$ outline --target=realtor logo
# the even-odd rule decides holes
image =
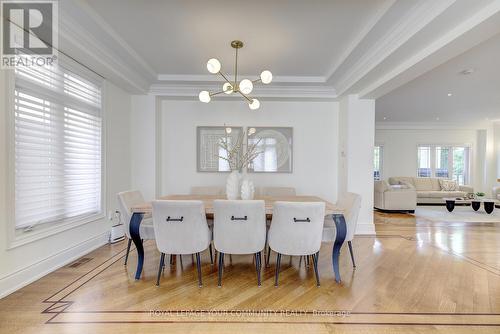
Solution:
[[[4,0],[0,1],[1,7],[1,26],[2,30],[1,35],[2,39],[1,48],[1,68],[13,68],[17,66],[41,66],[52,65],[57,58],[55,53],[57,50],[57,29],[58,25],[57,8],[58,4],[57,1],[50,1]]]

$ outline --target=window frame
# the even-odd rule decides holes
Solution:
[[[457,144],[453,143],[453,144],[446,143],[448,144],[437,143],[433,144],[425,143],[419,143],[416,147],[416,156],[415,154],[416,162],[416,177],[421,177],[426,178],[428,177],[423,176],[419,176],[419,151],[420,147],[430,147],[430,170],[431,174],[428,178],[441,178],[445,179],[454,180],[453,176],[453,152],[455,148],[467,148],[468,152],[468,160],[465,167],[466,169],[466,179],[464,176],[464,185],[468,185],[473,182],[472,163],[473,145],[467,143]],[[437,147],[445,148],[449,149],[448,166],[447,165],[449,176],[450,177],[446,178],[436,176],[436,157]]]
[[[7,183],[5,188],[6,208],[6,215],[7,221],[6,225],[7,249],[12,249],[86,224],[102,220],[106,217],[107,207],[107,186],[106,163],[107,155],[106,148],[107,144],[106,99],[107,95],[105,81],[101,77],[80,65],[73,62],[69,59],[58,57],[59,64],[75,74],[98,84],[101,90],[101,105],[100,103],[101,116],[101,208],[100,212],[80,217],[66,219],[62,221],[40,224],[31,229],[16,228],[15,213],[15,119],[14,113],[16,81],[15,71],[11,69],[3,71],[5,85],[4,90],[6,98],[4,106],[5,110],[5,125],[6,129],[5,134],[7,146]]]
[[[384,180],[384,144],[382,143],[375,143],[374,148],[379,147],[379,179],[376,179],[375,176],[375,168],[373,168],[373,177],[374,181]]]

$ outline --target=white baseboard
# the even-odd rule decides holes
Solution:
[[[356,227],[356,230],[355,235],[376,235],[375,227],[374,223],[358,223]]]
[[[0,299],[54,271],[85,255],[98,248],[104,245],[108,242],[108,231],[102,234],[65,249],[47,258],[0,278]]]

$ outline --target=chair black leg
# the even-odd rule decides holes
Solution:
[[[222,273],[223,268],[224,264],[224,253],[220,252],[219,251],[219,255],[218,272],[218,287],[221,287]]]
[[[312,255],[313,260],[314,268],[316,279],[317,284],[318,288],[320,286],[320,282],[318,268],[318,262],[319,252],[317,253]]]
[[[128,242],[126,254],[125,258],[124,265],[127,265],[128,258],[131,246],[132,240],[133,239],[128,239]]]
[[[212,245],[210,243],[209,247],[210,259],[212,266],[214,263],[212,249]]]
[[[356,267],[353,251],[352,245],[351,241],[348,241],[348,245],[350,253],[353,266],[353,268],[357,268]]]
[[[266,257],[265,266],[266,268],[269,267],[270,260],[271,248],[268,246],[267,256]]]
[[[306,257],[305,255],[306,259],[306,268],[309,269],[310,265],[310,258],[308,254]]]
[[[183,268],[183,264],[182,255],[180,254],[179,253],[178,257],[180,261],[181,271]]]
[[[259,252],[255,254],[255,259],[257,275],[258,285],[260,288],[261,284],[261,252]]]
[[[160,282],[160,279],[164,263],[165,255],[164,253],[161,253],[159,268],[158,273],[157,279],[156,286],[159,286]]]
[[[278,285],[279,274],[280,268],[281,258],[281,254],[279,253],[278,252],[277,257],[275,273],[275,287],[279,286]]]
[[[170,262],[169,260],[171,266],[172,264],[173,266],[174,257],[175,256],[171,254],[169,255],[170,257]]]
[[[201,268],[200,253],[196,253],[196,259],[197,269],[198,277],[199,287],[202,287],[202,277]]]

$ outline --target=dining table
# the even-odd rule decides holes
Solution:
[[[336,281],[340,284],[339,258],[341,249],[347,233],[347,228],[344,213],[344,209],[317,196],[256,196],[254,200],[263,200],[265,203],[266,219],[272,220],[274,203],[278,201],[293,202],[325,202],[325,217],[331,216],[334,222],[336,229],[336,237],[334,241],[332,252],[332,264]],[[137,260],[137,266],[134,279],[139,280],[142,272],[145,257],[143,243],[140,234],[140,224],[145,217],[151,217],[152,213],[152,202],[145,202],[131,207],[130,234],[138,255]],[[226,199],[225,196],[213,195],[168,195],[157,198],[160,200],[198,200],[203,202],[207,219],[213,219],[214,211],[213,204],[215,200]]]

